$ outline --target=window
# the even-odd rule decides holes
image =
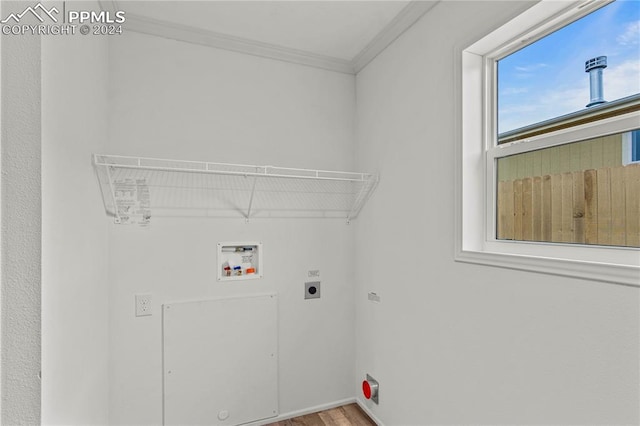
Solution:
[[[459,174],[457,260],[640,286],[640,164],[633,164],[640,124],[640,59],[638,52],[640,21],[640,2],[575,2],[567,9],[567,3],[543,1],[462,52],[460,127]],[[617,50],[598,53],[583,48],[589,31],[601,31],[618,43]],[[578,71],[567,71],[568,58],[580,64]],[[579,92],[575,87],[576,75],[587,83]],[[596,34],[596,47],[608,49],[600,35]],[[610,17],[621,10],[625,20],[615,21]],[[541,76],[537,84],[523,82],[535,75]],[[606,64],[610,68],[605,75],[604,96],[601,82]],[[629,44],[628,57],[623,55],[624,45]],[[631,161],[623,161],[625,149]],[[608,54],[612,57],[608,65],[604,56]],[[523,34],[521,28],[534,28]]]
[[[626,133],[622,135],[622,163],[625,165],[636,163],[640,163],[640,129],[639,129]]]

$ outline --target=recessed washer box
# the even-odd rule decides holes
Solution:
[[[262,242],[223,242],[217,244],[217,277],[218,281],[225,281],[244,280],[260,278],[263,276],[262,257]]]

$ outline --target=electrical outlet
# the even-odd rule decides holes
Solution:
[[[305,285],[305,299],[315,299],[320,298],[320,281],[315,281],[313,282],[306,282]]]
[[[152,294],[136,294],[135,297],[136,317],[144,316],[148,316],[152,315]]]

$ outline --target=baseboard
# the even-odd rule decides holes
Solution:
[[[350,404],[356,402],[356,398],[349,398],[341,400],[332,402],[300,410],[279,414],[278,416],[254,422],[244,424],[243,426],[257,426],[266,425],[271,423],[289,419],[321,411],[327,410],[344,405]]]
[[[384,426],[384,425],[371,411],[359,398],[356,398],[355,401],[360,408],[379,426]]]

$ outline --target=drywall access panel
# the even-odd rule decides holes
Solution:
[[[115,217],[116,223],[137,223],[145,225],[155,216],[200,216],[257,218],[280,217],[344,218],[348,221],[356,217],[376,186],[377,174],[288,168],[269,166],[245,165],[105,155],[93,155],[93,164],[96,169],[107,213]]]
[[[163,309],[163,363],[164,425],[237,425],[278,416],[277,343],[277,294],[261,294],[242,297],[164,304]]]

